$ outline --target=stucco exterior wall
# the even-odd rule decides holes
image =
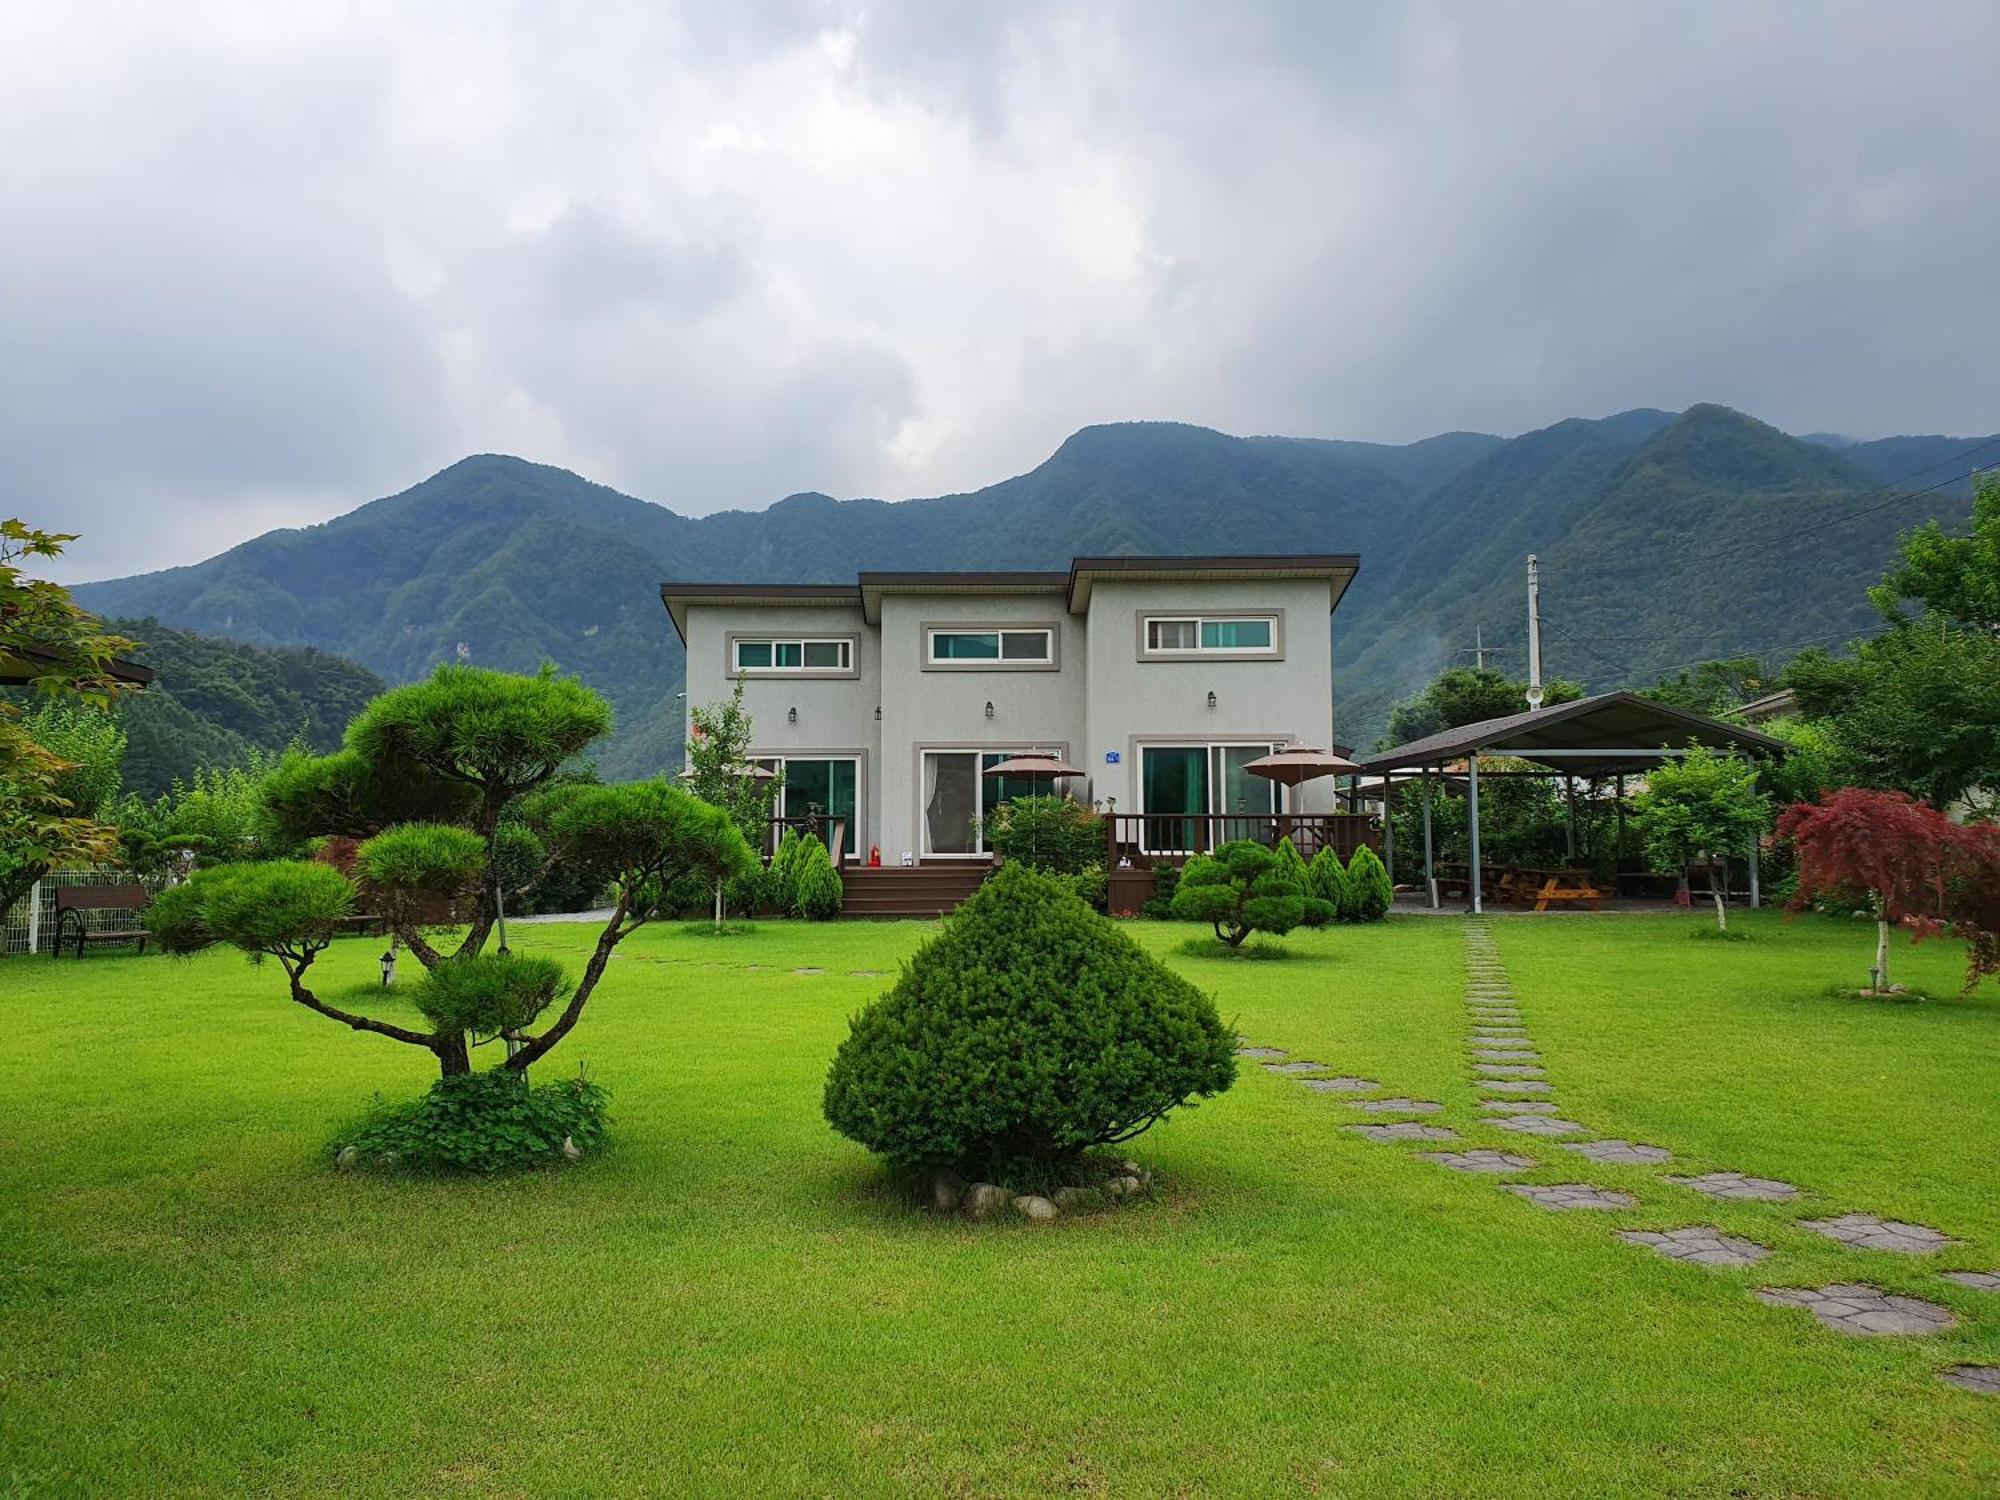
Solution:
[[[759,756],[852,757],[859,759],[857,782],[858,847],[862,853],[880,838],[876,790],[880,779],[880,728],[873,714],[880,695],[881,667],[878,632],[866,623],[859,606],[794,606],[694,605],[687,610],[686,677],[689,704],[707,704],[727,699],[735,686],[729,667],[729,638],[736,635],[803,636],[848,636],[856,638],[855,676],[817,677],[808,674],[746,677],[744,701],[754,725],[754,753]]]
[[[1073,756],[1084,732],[1087,621],[1066,614],[1061,592],[992,596],[892,594],[881,602],[883,754],[880,778],[881,842],[885,861],[896,862],[906,850],[921,856],[921,754],[926,749],[986,747],[1003,750],[1042,748]],[[1019,669],[1001,664],[978,668],[929,669],[924,662],[926,628],[936,625],[1044,625],[1056,630],[1056,669]],[[984,713],[988,701],[995,707],[991,720]]]
[[[1253,739],[1326,747],[1331,736],[1330,586],[1310,580],[1123,582],[1099,580],[1093,587],[1089,607],[1089,704],[1084,747],[1094,798],[1115,797],[1119,811],[1140,812],[1139,749],[1145,742],[1220,743]],[[1139,619],[1148,614],[1275,614],[1281,617],[1283,651],[1280,659],[1141,660]],[[1291,804],[1312,811],[1333,811],[1332,782],[1325,780],[1305,786],[1303,802]],[[1107,764],[1106,752],[1117,753],[1119,764]],[[1208,708],[1209,692],[1216,693],[1216,708]]]

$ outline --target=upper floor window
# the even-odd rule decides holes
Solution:
[[[853,667],[854,642],[848,638],[797,638],[787,639],[737,638],[734,642],[734,669],[739,672],[850,672]]]
[[[1224,654],[1277,655],[1278,633],[1276,616],[1265,615],[1238,616],[1153,616],[1145,619],[1145,650],[1147,655]]]
[[[1054,660],[1054,632],[1048,627],[1028,628],[931,628],[927,634],[926,662],[935,665],[993,663],[1003,665],[1051,665]]]

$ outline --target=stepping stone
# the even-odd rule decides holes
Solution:
[[[1583,1184],[1571,1183],[1554,1185],[1507,1184],[1505,1190],[1552,1211],[1567,1211],[1589,1209],[1613,1210],[1631,1206],[1637,1202],[1633,1195]]]
[[[1522,1134],[1545,1136],[1557,1136],[1583,1133],[1588,1128],[1577,1122],[1550,1116],[1538,1115],[1523,1115],[1495,1119],[1487,1122],[1498,1128]]]
[[[1290,1054],[1284,1049],[1261,1046],[1243,1046],[1236,1049],[1239,1056],[1262,1059],[1274,1059],[1285,1058]]]
[[[1297,1080],[1308,1090],[1318,1093],[1374,1092],[1382,1087],[1379,1082],[1362,1078],[1344,1076],[1324,1079],[1312,1078]]]
[[[887,971],[878,969],[858,969],[849,972],[854,977],[879,977],[885,975]]]
[[[1853,1248],[1889,1251],[1910,1254],[1928,1253],[1954,1243],[1949,1237],[1923,1226],[1895,1221],[1885,1221],[1871,1215],[1855,1213],[1829,1219],[1800,1221],[1801,1226]]]
[[[1798,1196],[1799,1188],[1781,1181],[1747,1176],[1736,1172],[1714,1172],[1694,1177],[1666,1176],[1665,1181],[1686,1187],[1715,1198],[1729,1200],[1784,1201]]]
[[[1446,1127],[1422,1124],[1417,1122],[1400,1122],[1391,1124],[1371,1124],[1349,1125],[1344,1128],[1351,1132],[1361,1134],[1372,1140],[1387,1141],[1412,1139],[1433,1140],[1452,1140],[1457,1138],[1456,1132]]]
[[[1970,1391],[1982,1394],[2000,1396],[2000,1366],[1957,1365],[1939,1372],[1941,1379]]]
[[[1499,1093],[1518,1094],[1545,1094],[1552,1091],[1551,1085],[1538,1079],[1505,1079],[1483,1078],[1478,1080],[1482,1087]]]
[[[1990,1292],[2000,1292],[2000,1272],[1956,1271],[1941,1272],[1943,1278],[1972,1289]]]
[[[1502,1151],[1485,1148],[1477,1148],[1461,1152],[1436,1152],[1420,1153],[1421,1159],[1437,1163],[1451,1170],[1470,1173],[1508,1173],[1532,1168],[1537,1165],[1532,1159]]]
[[[1518,1037],[1525,1036],[1525,1028],[1518,1025],[1475,1022],[1469,1027],[1474,1036]]]
[[[807,966],[809,967],[797,967],[792,972],[796,975],[817,975],[825,972],[824,968]]]
[[[1419,1113],[1426,1114],[1442,1112],[1442,1105],[1434,1101],[1418,1100],[1405,1097],[1350,1101],[1356,1108],[1373,1113]]]
[[[1601,1163],[1624,1164],[1651,1164],[1671,1160],[1671,1152],[1664,1148],[1633,1143],[1622,1139],[1607,1139],[1598,1141],[1565,1143],[1563,1148]]]
[[[1485,1113],[1500,1115],[1521,1115],[1525,1114],[1546,1115],[1557,1113],[1559,1106],[1550,1101],[1482,1099],[1479,1106]]]
[[[1266,1071],[1282,1075],[1286,1075],[1324,1071],[1327,1065],[1315,1061],[1305,1060],[1296,1060],[1287,1062],[1266,1062],[1261,1065]]]
[[[1500,1063],[1533,1063],[1541,1060],[1541,1054],[1530,1049],[1520,1048],[1482,1048],[1474,1048],[1474,1056],[1484,1061]]]
[[[1663,1231],[1619,1231],[1616,1237],[1625,1242],[1650,1247],[1667,1258],[1702,1265],[1729,1265],[1750,1264],[1765,1258],[1771,1253],[1767,1247],[1752,1241],[1729,1235],[1714,1226],[1697,1226]]]
[[[1760,1288],[1753,1295],[1769,1305],[1806,1307],[1825,1327],[1856,1336],[1922,1335],[1954,1328],[1956,1320],[1945,1308],[1910,1297],[1891,1294],[1866,1284],[1831,1284],[1821,1288]]]
[[[1546,1069],[1533,1065],[1478,1063],[1473,1071],[1483,1079],[1493,1079],[1546,1078]]]

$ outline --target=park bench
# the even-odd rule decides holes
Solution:
[[[136,941],[138,954],[143,955],[150,935],[142,926],[106,928],[92,925],[90,914],[115,911],[142,912],[150,903],[151,895],[138,884],[106,884],[60,887],[55,892],[56,938],[51,955],[59,957],[66,941],[73,941],[77,958],[82,958],[88,945]]]

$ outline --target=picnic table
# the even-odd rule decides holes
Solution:
[[[1594,911],[1600,908],[1605,892],[1597,887],[1587,871],[1569,867],[1536,867],[1482,863],[1480,867],[1482,896],[1496,903],[1532,904],[1537,912],[1547,911],[1551,904],[1588,903]],[[1441,894],[1470,895],[1468,863],[1443,863],[1435,866]]]

